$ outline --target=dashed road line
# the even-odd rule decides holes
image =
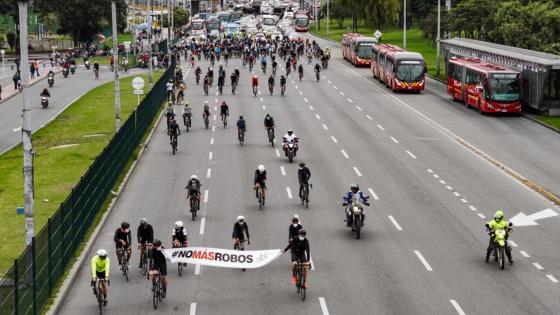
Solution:
[[[360,106],[356,106],[356,109],[360,111],[362,111],[362,108]]]
[[[393,217],[394,216],[389,215],[388,217],[393,224],[396,228],[397,230],[402,231],[402,227],[399,224]]]
[[[353,100],[351,98],[347,98],[347,100],[351,103],[353,103]]]
[[[216,115],[215,113],[213,116],[213,120],[215,121],[217,116]]]
[[[209,191],[207,190],[205,190],[204,195],[204,200],[203,198],[204,203],[207,203],[208,201],[208,197]]]
[[[453,190],[453,187],[452,186],[446,185],[446,188],[449,190]]]
[[[471,209],[473,211],[477,211],[476,207],[475,207],[471,205],[470,204],[469,209]]]
[[[395,138],[391,136],[392,137],[390,137],[393,142],[397,144],[400,142]]]
[[[434,173],[433,176],[434,178],[439,179],[440,178],[439,175],[438,175]]]
[[[298,85],[294,85],[295,88],[298,89],[299,89]]]
[[[319,115],[317,114],[315,114],[315,116],[319,121],[321,119]]]
[[[319,301],[323,315],[329,315],[329,312],[324,297],[319,297]]]
[[[326,130],[328,130],[328,127],[324,124],[322,124],[322,127]]]
[[[311,254],[310,257],[309,261],[311,265],[310,269],[314,271],[315,269],[315,264],[313,260]]]
[[[464,198],[460,199],[461,201],[461,202],[465,203],[469,203],[467,202],[469,201]]]
[[[303,95],[303,93],[300,89],[299,91],[299,94],[302,95]]]
[[[535,267],[535,268],[539,270],[543,270],[544,269],[539,263],[535,262],[531,264]]]
[[[514,247],[518,247],[518,245],[512,240],[508,240],[508,244]]]
[[[210,150],[208,159],[211,160],[212,160],[213,156],[213,152],[211,151]]]
[[[280,166],[281,174],[284,176],[286,176],[286,174],[284,166]]]
[[[366,114],[366,116],[369,120],[373,120],[373,118],[369,115]]]
[[[315,109],[313,107],[309,105],[309,107],[308,105],[309,109],[313,111]]]
[[[440,179],[439,182],[444,185],[447,183],[445,181]]]
[[[486,216],[481,213],[477,213],[478,216],[483,219],[486,219]]]
[[[457,197],[460,197],[461,196],[458,192],[454,191],[453,194],[454,195]]]
[[[286,187],[287,194],[289,199],[293,199],[292,193],[290,187]]]
[[[264,101],[263,97],[260,97],[260,101],[263,102]]]
[[[277,157],[280,157],[280,153],[278,149],[275,150],[276,152]]]
[[[266,106],[264,105],[262,105],[262,109],[265,110],[266,108]]]
[[[520,250],[519,252],[522,256],[526,258],[530,258],[530,256],[526,251]]]
[[[384,127],[379,124],[377,124],[377,126],[381,131],[385,131]]]
[[[329,80],[328,79],[328,84],[332,84],[333,83]]]
[[[368,190],[370,193],[370,194],[374,199],[375,200],[379,200],[379,198],[372,188],[368,188]]]
[[[332,87],[336,90],[338,90],[337,86],[332,85],[334,86]]]
[[[216,128],[216,126],[212,126],[212,131],[214,132]]]
[[[429,173],[433,173],[435,172],[431,169],[427,169],[427,170]]]
[[[198,263],[196,266],[195,264],[195,269],[194,274],[196,275],[200,275],[201,269],[201,267]]]
[[[427,270],[429,271],[433,271],[432,267],[429,264],[422,254],[418,250],[414,250],[414,252],[418,258],[422,263]]]
[[[214,137],[212,137],[210,141],[210,144],[213,145],[214,141]]]
[[[343,155],[346,159],[349,159],[349,157],[345,151],[345,150],[342,149],[340,150]]]
[[[465,315],[465,313],[460,306],[456,301],[457,300],[451,299],[450,300],[450,301],[453,306],[459,315]]]
[[[304,100],[307,104],[308,100],[308,99],[304,97]]]
[[[356,174],[360,177],[362,176],[362,175],[358,169],[358,168],[354,166],[353,168]]]
[[[211,168],[209,168],[207,169],[207,173],[206,177],[209,178],[211,177]]]
[[[190,310],[189,315],[196,315],[196,307],[197,303],[194,302],[190,304]]]
[[[344,92],[340,91],[340,93],[343,97],[345,95]]]
[[[331,136],[331,138],[334,143],[338,143],[337,139],[333,136]]]
[[[205,224],[206,218],[203,217],[201,220],[200,229],[199,234],[202,235],[204,234]]]
[[[406,150],[406,152],[411,158],[416,159],[418,158],[412,153],[408,150]]]
[[[554,283],[558,283],[558,281],[554,276],[549,274],[550,275],[546,275],[546,277]]]

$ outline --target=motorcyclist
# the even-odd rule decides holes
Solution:
[[[346,218],[345,221],[348,227],[350,227],[352,223],[352,217],[350,214],[350,207],[353,201],[356,201],[365,205],[369,205],[368,201],[369,197],[359,190],[359,186],[356,184],[350,184],[350,191],[345,194],[343,198],[343,202],[342,204],[345,208],[345,214]]]
[[[256,198],[258,198],[258,190],[259,186],[262,190],[263,196],[263,205],[264,207],[264,203],[266,191],[266,185],[267,173],[265,169],[264,165],[259,165],[257,169],[254,174],[254,187]]]
[[[506,243],[505,247],[506,255],[508,259],[510,264],[513,264],[512,256],[511,252],[511,248],[508,244],[507,240],[509,236],[509,222],[504,219],[504,210],[499,210],[495,212],[494,219],[487,223],[486,224],[487,229],[490,236],[489,245],[487,251],[489,252],[493,250],[494,246],[494,231],[499,230],[506,230],[508,233],[506,233]],[[498,258],[496,255],[496,261]]]
[[[302,163],[299,164],[298,175],[298,181],[300,185],[299,192],[300,199],[302,197],[302,193],[304,186],[309,184],[309,180],[311,176],[311,173],[309,169],[306,165],[306,164],[302,162]]]
[[[295,134],[292,129],[288,129],[287,133],[283,138],[283,149],[285,153],[286,157],[288,153],[287,154],[288,145],[289,143],[293,143],[295,147],[294,155],[296,155],[298,149],[298,145],[297,144],[299,139]]]
[[[42,92],[41,91],[40,96],[44,96],[50,98],[51,94],[50,96],[50,93],[47,88],[44,88]]]

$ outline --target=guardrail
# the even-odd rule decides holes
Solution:
[[[34,238],[32,242],[14,262],[13,266],[0,281],[0,315],[16,315],[39,314],[50,298],[56,285],[62,278],[74,255],[82,242],[95,217],[102,209],[108,197],[136,148],[149,128],[162,104],[167,98],[165,85],[168,80],[174,77],[175,60],[173,60],[170,67],[155,85],[96,159],[52,217]]]

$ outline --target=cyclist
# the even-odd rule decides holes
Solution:
[[[170,123],[169,128],[170,141],[173,141],[174,137],[177,142],[178,135],[180,135],[181,134],[179,126],[176,121],[174,117]]]
[[[155,275],[160,274],[162,278],[163,292],[163,299],[166,295],[167,283],[168,285],[167,278],[167,265],[166,258],[162,251],[164,248],[161,241],[156,239],[154,243],[155,248],[152,255],[153,259],[150,275],[152,275],[152,284],[155,284],[156,279]],[[152,271],[157,271],[155,273]]]
[[[276,75],[277,68],[278,64],[276,60],[275,61],[275,57],[272,62],[272,64],[273,74]]]
[[[234,244],[234,246],[239,244],[245,241],[245,233],[247,237],[247,243],[249,246],[250,242],[250,239],[247,222],[246,224],[245,219],[242,215],[237,217],[237,222],[234,223],[233,231],[232,236]]]
[[[303,264],[303,288],[307,288],[307,282],[306,284],[307,276],[307,270],[310,265],[309,258],[310,260],[310,248],[308,239],[306,237],[306,232],[303,228],[298,231],[298,237],[294,237],[289,243],[283,252],[287,251],[288,249],[292,249],[291,253],[292,255],[291,259],[292,269],[292,282],[295,286],[297,280],[295,272],[295,267],[298,260]]]
[[[263,205],[264,205],[266,186],[267,173],[265,169],[264,165],[260,164],[254,174],[254,187],[256,194],[256,198],[258,198],[258,188],[262,188],[263,200]]]
[[[180,82],[178,87],[178,91],[177,100],[181,99],[181,102],[184,98],[184,92],[186,88],[186,84],[184,82]]]
[[[185,187],[188,191],[188,198],[193,198],[191,197],[199,198],[200,194],[200,192],[201,184],[196,175],[193,174],[188,182],[186,187]]]
[[[209,108],[209,105],[208,101],[205,101],[203,109],[203,118],[208,120],[211,115]]]
[[[265,56],[264,55],[261,59],[261,66],[263,73],[267,74],[266,73],[267,61]]]
[[[299,217],[296,213],[292,218],[292,223],[289,227],[289,242],[291,242],[294,238],[298,236],[298,232],[303,228],[300,222]]]
[[[95,74],[95,78],[98,79],[99,77],[99,63],[96,61],[93,65],[93,69]]]
[[[187,118],[190,118],[192,115],[191,106],[190,108],[190,103],[187,101],[185,104],[185,106],[183,108],[182,114],[185,126],[187,125]]]
[[[168,135],[170,132],[170,126],[171,122],[175,117],[174,109],[173,104],[172,102],[168,102],[168,106],[166,108],[166,112],[165,114],[167,119],[167,123]]]
[[[114,234],[114,240],[116,249],[116,253],[118,260],[119,264],[122,268],[121,256],[119,252],[121,248],[126,250],[127,256],[127,261],[130,261],[131,253],[131,246],[132,242],[131,238],[130,225],[128,222],[122,221],[120,228],[117,228]]]
[[[146,218],[142,218],[140,221],[140,224],[137,231],[138,248],[140,251],[140,259],[139,268],[143,267],[142,266],[142,262],[144,258],[144,252],[147,245],[152,245],[154,238],[154,234],[152,225],[148,223]]]
[[[303,72],[304,70],[302,65],[300,64],[298,68],[298,72],[300,80],[301,81],[303,77]]]
[[[225,83],[225,74],[220,72],[219,74],[218,81],[218,87],[221,92]]]
[[[285,91],[286,87],[286,77],[283,75],[281,75],[280,80],[280,85],[282,90]]]
[[[273,117],[269,114],[266,114],[265,118],[264,119],[264,125],[268,136],[268,130],[271,129],[274,134],[274,129],[275,125]]]
[[[300,185],[299,194],[300,198],[302,197],[302,193],[304,186],[309,184],[309,180],[311,176],[311,173],[308,167],[306,167],[305,162],[304,164],[303,162],[299,164],[298,175],[298,180]]]
[[[257,75],[253,75],[252,80],[252,86],[254,92],[258,87],[259,85],[259,80]]]
[[[92,271],[92,275],[91,286],[94,287],[94,291],[96,290],[95,285],[96,280],[107,280],[102,283],[103,295],[104,300],[102,305],[106,306],[108,301],[107,302],[108,285],[110,269],[110,260],[107,256],[109,255],[105,249],[99,249],[96,256],[93,257],[91,261]]]
[[[224,122],[226,121],[226,117],[229,116],[229,108],[225,101],[223,101],[220,107],[220,115],[222,119],[223,123]]]
[[[318,75],[322,69],[320,65],[318,64],[320,63],[316,63],[315,68],[314,66],[314,70]]]
[[[275,79],[273,75],[270,75],[269,80],[268,78],[268,82],[269,90],[271,94],[273,93],[273,89],[275,85]]]
[[[173,247],[187,247],[188,240],[187,236],[187,232],[182,221],[176,221],[174,225],[174,228],[172,232],[172,239]]]
[[[241,132],[245,132],[246,130],[246,123],[243,117],[244,116],[239,116],[239,118],[236,125],[237,125],[238,129],[238,137],[240,136]]]
[[[201,66],[197,66],[196,71],[195,69],[196,83],[199,84],[200,76],[202,72],[201,68],[199,67]]]
[[[167,94],[168,98],[167,96],[168,101],[173,100],[174,94],[174,89],[173,80],[171,79],[170,78],[166,85]]]

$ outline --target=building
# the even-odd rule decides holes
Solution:
[[[461,57],[475,57],[487,62],[500,65],[508,68],[515,69],[522,72],[523,76],[523,105],[527,108],[533,109],[543,114],[551,116],[560,116],[560,56],[556,55],[476,40],[463,38],[452,38],[441,41],[443,52],[445,67],[447,69],[449,58],[454,56]]]

